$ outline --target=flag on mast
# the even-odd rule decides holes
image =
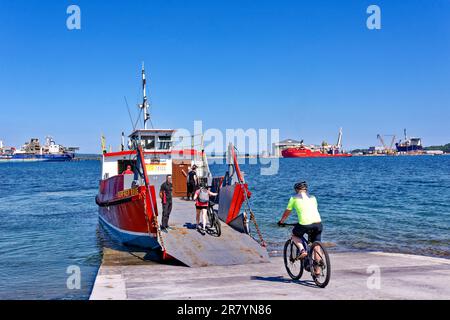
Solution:
[[[106,153],[107,152],[106,147],[106,140],[103,134],[101,136],[101,147],[102,153]]]

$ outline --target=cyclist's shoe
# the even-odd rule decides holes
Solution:
[[[297,258],[300,259],[304,259],[307,255],[307,251],[304,249],[303,248]]]
[[[197,231],[202,235],[205,235],[205,231],[199,224],[197,227]]]

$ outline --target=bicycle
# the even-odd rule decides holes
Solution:
[[[208,209],[207,210],[207,214],[209,222],[209,224],[212,229],[215,229],[216,236],[219,237],[220,237],[221,233],[221,226],[220,221],[218,215],[218,210],[214,209],[215,202],[209,201]]]
[[[288,274],[294,280],[298,280],[302,277],[304,269],[310,273],[316,285],[322,288],[325,288],[329,282],[331,274],[331,266],[328,253],[322,243],[317,241],[313,243],[309,242],[310,236],[308,233],[308,242],[303,235],[301,239],[303,246],[307,253],[307,256],[302,259],[300,257],[300,249],[292,239],[292,237],[285,242],[283,254],[285,266]],[[294,226],[297,224],[280,224],[280,226]],[[320,270],[319,274],[316,270]],[[312,267],[310,266],[312,261]]]

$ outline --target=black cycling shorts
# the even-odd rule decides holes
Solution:
[[[295,225],[292,231],[293,235],[297,236],[298,237],[303,237],[304,234],[308,234],[309,240],[310,242],[321,241],[321,235],[323,228],[322,223],[313,223],[315,224],[305,225],[301,225],[299,224]]]

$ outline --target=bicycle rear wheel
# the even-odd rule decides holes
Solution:
[[[303,261],[299,258],[300,250],[296,244],[290,239],[285,243],[284,250],[284,262],[288,275],[294,280],[299,280],[303,273]]]
[[[314,242],[311,248],[311,261],[313,261],[313,268],[311,268],[311,272],[313,279],[317,286],[324,288],[328,285],[331,275],[331,266],[329,257],[328,253],[324,247],[320,242]]]
[[[210,208],[208,208],[208,218],[210,223],[210,227],[213,229],[215,229],[216,236],[219,237],[220,237],[221,233],[221,228],[220,221],[218,217],[217,213],[214,209]]]
[[[215,219],[214,224],[216,231],[217,237],[220,237],[221,233],[221,225],[219,219],[215,213],[214,214],[215,216],[214,221]]]

